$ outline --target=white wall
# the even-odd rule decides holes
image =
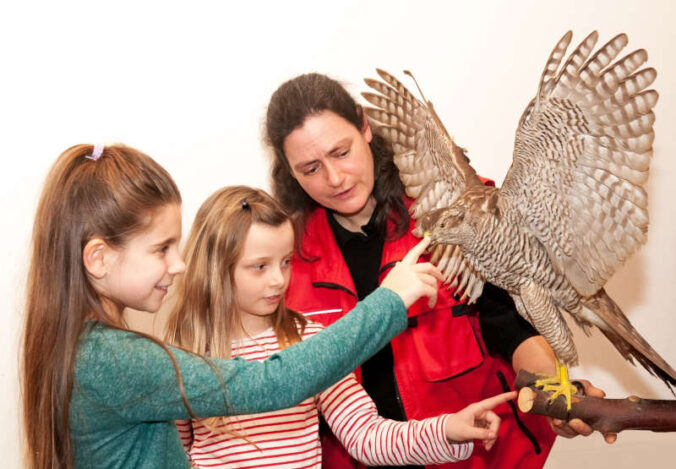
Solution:
[[[269,94],[285,79],[306,71],[321,71],[344,81],[355,94],[365,88],[360,78],[373,75],[376,65],[400,75],[403,68],[411,69],[457,142],[468,149],[477,171],[501,182],[510,163],[513,137],[518,117],[536,89],[540,72],[552,46],[567,29],[574,29],[576,41],[598,28],[603,42],[622,30],[630,35],[630,48],[646,48],[659,75],[654,87],[661,93],[657,109],[655,153],[649,185],[651,222],[648,244],[615,275],[606,288],[641,332],[667,360],[676,366],[676,349],[672,336],[676,330],[674,272],[676,265],[676,223],[671,202],[676,199],[676,165],[674,161],[676,112],[675,12],[671,2],[663,1],[485,2],[365,2],[341,0],[330,3],[311,1],[214,3],[140,2],[16,2],[0,6],[0,135],[2,139],[1,204],[2,209],[0,295],[3,326],[0,330],[0,416],[4,426],[0,448],[4,467],[20,467],[17,367],[23,288],[32,218],[43,178],[55,157],[72,143],[124,142],[148,152],[174,175],[184,195],[184,234],[202,200],[219,187],[237,183],[267,187],[267,165],[259,139],[261,120]],[[565,463],[616,469],[634,467],[640,463],[660,468],[670,465],[668,446],[674,436],[627,431],[612,448],[604,446],[599,435],[558,442],[546,467],[559,468]],[[660,382],[625,363],[597,333],[591,340],[578,336],[582,365],[571,374],[588,378],[616,398],[631,394],[664,399],[671,396]],[[144,328],[152,327],[150,319],[135,313],[129,321]]]

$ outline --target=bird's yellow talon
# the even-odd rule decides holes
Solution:
[[[424,238],[428,237],[432,234],[428,231],[425,231],[423,235]]]
[[[568,371],[566,365],[560,365],[557,360],[556,366],[557,372],[556,376],[552,376],[540,375],[544,377],[535,381],[534,385],[541,388],[544,392],[554,392],[549,399],[550,404],[554,402],[558,396],[563,395],[566,400],[567,410],[571,410],[572,396],[578,392],[577,387],[571,383],[568,377]]]

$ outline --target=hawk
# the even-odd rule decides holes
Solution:
[[[566,365],[575,366],[579,358],[563,313],[568,313],[588,336],[592,326],[598,327],[627,361],[637,361],[669,386],[676,384],[676,372],[642,337],[603,288],[610,276],[646,239],[648,220],[646,182],[652,153],[654,113],[658,93],[648,88],[657,76],[654,68],[644,68],[648,54],[642,49],[617,58],[628,42],[626,34],[619,34],[592,54],[599,35],[594,30],[563,60],[573,35],[569,30],[555,46],[541,76],[536,96],[532,99],[521,116],[516,133],[512,164],[500,189],[483,185],[464,152],[449,136],[429,101],[421,102],[392,75],[378,69],[382,81],[366,79],[366,84],[378,93],[361,93],[375,107],[365,108],[366,114],[380,125],[374,130],[392,142],[395,162],[408,195],[416,200],[410,210],[416,221],[416,235],[429,231],[434,247],[432,259],[444,273],[447,282],[471,303],[481,294],[484,282],[490,282],[509,292],[520,315],[530,322],[552,347],[560,364],[555,378],[538,382],[547,389],[566,396],[568,403],[575,388],[569,383]]]

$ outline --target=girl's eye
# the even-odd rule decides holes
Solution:
[[[165,245],[160,248],[159,251],[161,254],[165,254],[167,253],[169,249],[169,245]]]
[[[349,154],[349,149],[348,149],[344,151],[342,151],[339,155],[339,157],[343,158],[348,156]]]
[[[253,266],[254,270],[261,271],[266,267],[266,264],[257,264]]]
[[[289,258],[285,258],[282,262],[282,266],[284,267],[288,267],[290,265],[291,261],[291,257],[287,257]]]

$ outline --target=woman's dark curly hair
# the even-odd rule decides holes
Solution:
[[[298,76],[282,84],[273,94],[268,105],[266,117],[265,137],[266,143],[274,150],[274,159],[271,171],[273,193],[288,212],[293,214],[300,224],[301,233],[308,216],[318,205],[301,187],[293,176],[284,152],[284,140],[295,129],[301,127],[307,118],[325,111],[330,111],[343,118],[362,131],[363,125],[363,110],[339,83],[323,74],[311,73]],[[388,219],[394,221],[394,229],[387,237],[397,239],[407,232],[410,218],[403,199],[404,187],[399,178],[398,170],[393,161],[393,153],[390,143],[383,138],[374,134],[369,146],[374,160],[374,173],[375,177],[373,193],[376,201],[375,222],[380,229],[385,230]]]

